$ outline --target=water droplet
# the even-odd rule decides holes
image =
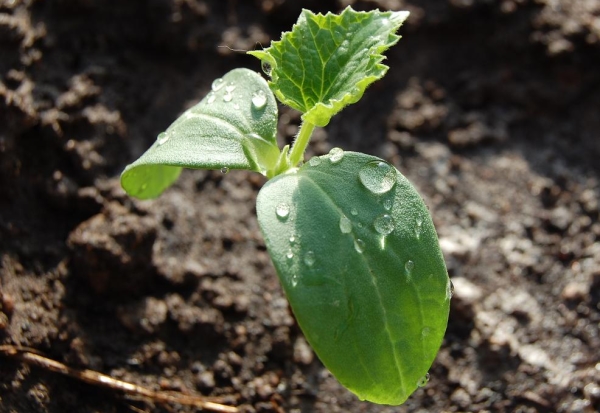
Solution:
[[[387,235],[391,233],[394,229],[394,222],[391,216],[387,214],[383,214],[375,219],[374,226],[377,232],[383,235]]]
[[[427,327],[423,327],[421,331],[421,334],[423,338],[427,337],[430,333],[431,332],[431,328],[426,326]]]
[[[308,251],[305,256],[304,259],[305,264],[310,267],[315,264],[315,255],[313,251]]]
[[[423,221],[422,218],[418,217],[416,221],[415,234],[416,238],[419,239],[421,234]]]
[[[296,236],[293,234],[292,234],[289,239],[289,241],[292,245],[293,244],[296,242]]]
[[[315,167],[321,164],[321,158],[318,156],[313,156],[309,161],[309,165]]]
[[[446,295],[448,300],[452,298],[454,294],[454,286],[451,280],[449,280],[447,287],[447,291]]]
[[[407,273],[411,273],[414,268],[414,262],[412,260],[408,260],[405,264],[405,269]]]
[[[293,250],[289,249],[286,255],[287,258],[291,260],[294,256]]]
[[[375,194],[383,194],[389,192],[394,186],[396,182],[396,171],[394,167],[388,163],[383,161],[371,161],[364,165],[359,172],[359,178],[362,184],[371,192]]]
[[[384,200],[383,204],[384,210],[385,208],[388,212],[392,207],[392,200],[390,199],[386,199],[387,200]]]
[[[231,93],[235,90],[237,86],[232,82],[231,82],[226,86],[225,90],[227,93]]]
[[[264,91],[260,90],[257,91],[253,93],[251,101],[254,108],[259,110],[263,108],[266,104],[267,100],[267,97]]]
[[[340,219],[339,226],[342,233],[346,234],[351,232],[352,230],[352,222],[344,215],[342,215]]]
[[[230,102],[233,98],[233,94],[231,92],[227,92],[223,97],[223,101],[226,102]]]
[[[168,141],[170,137],[170,135],[164,132],[162,132],[157,136],[158,144],[161,145],[162,145]]]
[[[217,78],[212,82],[212,86],[211,87],[213,91],[217,91],[221,89],[225,84],[225,81],[221,78]]]
[[[352,208],[351,211],[351,215],[355,216],[358,215],[358,212],[356,208]]]
[[[356,239],[354,243],[354,246],[355,250],[359,253],[363,253],[365,249],[365,245],[366,246],[364,241],[360,239]]]
[[[334,164],[335,164],[341,161],[344,155],[344,151],[341,148],[335,147],[331,149],[329,153],[330,157],[330,162]]]
[[[216,99],[216,95],[212,92],[210,92],[208,96],[207,101],[208,104],[212,104],[215,100]]]
[[[419,379],[418,383],[417,381],[417,386],[420,387],[424,387],[428,382],[430,378],[430,374],[428,373],[426,373],[426,375]]]
[[[271,74],[272,69],[271,64],[265,61],[262,61],[261,64],[262,71],[267,75],[270,76]]]
[[[389,19],[385,18],[383,19],[382,19],[381,23],[383,23],[381,24],[385,26],[388,25],[390,23]]]
[[[240,106],[236,103],[235,102],[234,107],[237,111],[238,110],[240,109]]]
[[[229,168],[227,167],[222,167],[220,170],[221,173],[223,174],[227,174],[229,172]]]
[[[286,203],[281,203],[277,205],[276,210],[276,214],[280,219],[285,220],[288,218],[290,212],[290,208],[288,204]]]
[[[291,283],[292,287],[296,287],[298,283],[298,276],[297,274],[293,274],[291,277]]]

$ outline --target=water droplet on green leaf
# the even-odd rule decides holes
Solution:
[[[223,97],[223,101],[226,102],[230,102],[233,98],[233,94],[231,92],[227,92]]]
[[[356,208],[352,208],[351,211],[351,215],[355,216],[358,215],[358,212]]]
[[[222,167],[220,170],[221,173],[223,174],[227,174],[229,172],[229,168],[227,167]]]
[[[428,373],[426,373],[426,375],[420,378],[418,382],[417,381],[417,386],[420,387],[424,387],[428,382],[430,378],[430,374]]]
[[[291,249],[287,251],[286,257],[290,260],[294,257],[294,254],[292,250]]]
[[[375,194],[383,194],[389,192],[394,186],[396,182],[396,172],[394,167],[386,162],[382,161],[371,161],[364,165],[359,172],[359,178],[361,183],[371,192]]]
[[[272,68],[270,64],[268,62],[264,61],[262,61],[261,64],[261,68],[264,73],[269,76],[271,75]]]
[[[216,97],[216,95],[212,92],[211,91],[207,97],[207,104],[211,104],[215,101]]]
[[[277,205],[276,210],[276,215],[282,220],[286,220],[288,217],[290,212],[290,208],[288,204],[286,203],[281,203]]]
[[[329,153],[330,157],[330,162],[334,164],[335,164],[341,161],[344,155],[344,151],[341,148],[335,147],[331,149]]]
[[[164,132],[161,132],[157,137],[158,143],[159,145],[163,145],[165,143],[170,139],[170,135]]]
[[[261,90],[260,90],[253,93],[251,101],[252,101],[252,105],[255,109],[259,110],[265,107],[267,100],[266,94]]]
[[[364,241],[360,239],[356,239],[354,243],[354,246],[355,250],[359,253],[363,253],[365,249],[365,245],[366,246]]]
[[[391,216],[387,214],[383,214],[375,219],[374,226],[377,232],[383,235],[387,235],[391,233],[394,229],[394,222]]]
[[[339,226],[342,233],[346,234],[351,232],[352,230],[352,223],[349,218],[348,218],[344,215],[342,215],[340,219]]]
[[[408,260],[405,265],[405,269],[408,274],[410,274],[414,268],[414,262],[412,260]]]
[[[309,161],[309,165],[315,167],[321,164],[321,158],[318,156],[313,156]]]
[[[315,262],[315,255],[313,251],[308,251],[304,257],[304,262],[307,266],[311,267]]]
[[[225,84],[225,81],[221,78],[216,78],[212,83],[211,87],[213,91],[217,91],[221,89]]]
[[[449,300],[453,297],[454,293],[454,286],[451,280],[449,280],[449,284],[448,282],[446,297],[448,301]]]

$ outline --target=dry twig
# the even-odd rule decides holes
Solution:
[[[129,395],[144,398],[159,404],[169,404],[176,403],[197,408],[220,413],[238,413],[237,407],[228,406],[211,401],[203,397],[182,394],[174,392],[158,391],[153,390],[134,384],[119,380],[92,370],[80,370],[71,368],[59,362],[47,358],[41,355],[34,350],[10,345],[0,345],[0,354],[16,358],[28,364],[68,376],[93,385],[119,391]]]

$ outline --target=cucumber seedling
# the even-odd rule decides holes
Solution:
[[[223,170],[246,169],[261,173],[270,178],[257,195],[257,215],[266,245],[299,326],[322,362],[341,383],[361,399],[382,404],[399,405],[428,380],[428,371],[440,347],[447,325],[451,292],[451,285],[428,208],[410,182],[392,164],[373,156],[334,148],[327,155],[313,157],[303,164],[304,153],[315,127],[325,127],[332,117],[346,106],[360,100],[366,88],[388,71],[381,54],[400,39],[396,32],[408,16],[407,12],[357,12],[348,7],[340,14],[316,14],[304,9],[292,30],[263,50],[248,52],[260,60],[269,81],[249,69],[234,69],[212,83],[212,89],[203,100],[181,115],[140,158],[126,168],[121,177],[122,186],[130,195],[144,199],[156,197],[177,179],[183,167]],[[276,99],[302,113],[302,124],[293,145],[279,149],[275,140],[278,115]]]

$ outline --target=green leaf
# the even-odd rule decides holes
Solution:
[[[303,113],[303,119],[318,126],[324,126],[329,123],[331,117],[348,105],[357,102],[370,84],[384,76],[389,68],[380,62],[384,59],[382,53],[401,39],[395,33],[408,16],[408,12],[357,12],[348,7],[339,15],[331,14],[323,15],[304,10],[291,32],[284,33],[281,40],[272,42],[270,47],[261,51],[249,52],[271,68],[270,74],[272,78],[269,84],[279,100],[285,104]]]
[[[185,112],[163,133],[159,134],[155,143],[137,160],[126,168],[121,177],[121,183],[126,192],[133,196],[144,199],[157,197],[178,178],[182,167],[212,169],[248,169],[266,174],[275,166],[279,153],[276,141],[277,111],[277,103],[265,80],[259,74],[247,69],[235,69],[213,82],[212,91],[199,103]]]
[[[308,341],[324,364],[340,382],[362,399],[377,403],[395,405],[403,403],[424,379],[439,349],[446,329],[451,294],[450,283],[434,227],[426,206],[412,185],[392,165],[372,156],[339,150],[311,160],[299,169],[292,170],[269,181],[260,191],[257,202],[258,219],[269,251],[296,318]]]

